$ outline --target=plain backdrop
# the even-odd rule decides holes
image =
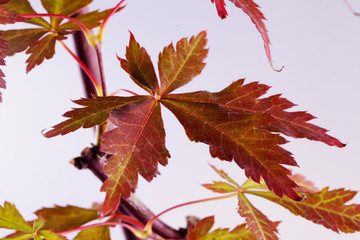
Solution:
[[[352,15],[341,0],[257,1],[268,20],[266,24],[272,44],[271,49],[275,67],[286,66],[280,74],[271,69],[266,58],[261,37],[248,16],[230,2],[226,1],[229,17],[223,21],[218,17],[215,7],[210,0],[127,0],[127,7],[111,19],[106,29],[103,53],[109,93],[118,89],[127,89],[141,94],[145,92],[135,85],[120,67],[116,55],[124,56],[130,30],[140,44],[146,48],[156,66],[158,53],[168,44],[196,34],[203,30],[207,30],[209,53],[204,71],[190,83],[176,92],[184,92],[201,90],[218,91],[240,78],[246,78],[246,82],[259,81],[272,87],[268,94],[280,94],[299,105],[292,110],[306,110],[318,118],[311,122],[330,130],[329,134],[338,138],[348,145],[342,149],[307,140],[291,139],[284,147],[293,153],[300,168],[292,168],[293,172],[303,174],[319,188],[327,187],[360,190],[360,137],[360,92],[360,18]],[[45,62],[26,75],[24,63],[27,57],[23,53],[7,59],[7,66],[1,68],[6,72],[7,90],[2,90],[3,102],[0,106],[0,203],[7,201],[14,203],[27,220],[34,219],[33,212],[42,207],[69,204],[89,208],[93,202],[102,202],[105,195],[99,192],[101,182],[87,170],[78,171],[68,162],[94,141],[93,129],[82,129],[65,136],[45,139],[40,132],[64,120],[60,115],[76,106],[70,101],[84,96],[77,64],[58,43],[55,57]],[[207,164],[211,163],[224,170],[240,183],[246,180],[243,170],[233,163],[226,163],[210,157],[207,145],[190,142],[175,117],[163,108],[163,114],[167,136],[166,144],[172,156],[167,167],[159,167],[161,175],[149,184],[141,178],[136,195],[156,213],[177,204],[217,195],[203,188],[201,184],[220,179]],[[262,211],[273,221],[282,221],[279,227],[279,238],[285,240],[316,239],[339,240],[345,239],[354,240],[360,238],[360,233],[350,235],[338,234],[297,216],[274,204],[255,197],[250,197],[254,205]],[[165,215],[162,219],[176,228],[186,226],[185,216],[192,215],[202,217],[216,215],[216,227],[233,227],[245,221],[236,213],[237,205],[236,198],[181,208]],[[95,0],[92,9],[106,9],[115,6],[116,1]],[[44,11],[40,5],[40,1],[30,0],[31,4],[40,12]],[[360,2],[352,0],[353,8],[360,11]],[[113,231],[117,239],[122,239],[120,231],[117,227]],[[360,203],[358,195],[351,203]],[[65,42],[73,49],[71,39]]]

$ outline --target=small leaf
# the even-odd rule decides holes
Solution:
[[[55,34],[50,34],[39,40],[26,51],[26,54],[30,54],[30,56],[26,61],[27,65],[26,70],[27,73],[31,70],[37,65],[39,65],[45,60],[43,59],[48,59],[52,58],[55,53],[55,44],[56,40],[61,40],[66,38]]]
[[[246,222],[250,229],[252,233],[256,238],[258,240],[277,240],[278,238],[276,234],[278,232],[275,226],[276,224],[272,222],[261,212],[253,206],[245,196],[244,194],[239,192],[238,196],[239,204],[239,213],[241,216],[246,218]]]
[[[214,192],[221,193],[229,193],[238,191],[238,188],[234,186],[224,182],[215,182],[215,181],[211,184],[203,184],[201,185],[208,189]]]
[[[61,235],[60,235],[48,230],[43,230],[39,232],[39,236],[40,236],[44,238],[47,240],[66,240],[67,238]]]
[[[196,37],[192,37],[188,41],[185,37],[179,41],[176,46],[176,52],[172,44],[164,48],[163,52],[159,54],[159,60],[158,65],[160,77],[161,87],[159,95],[163,96],[188,83],[195,77],[200,74],[205,65],[203,61],[207,55],[208,51],[205,47],[207,42],[206,37],[206,32],[201,32]]]
[[[8,47],[7,49],[2,50],[3,54],[6,56],[11,56],[18,52],[21,52],[25,50],[31,45],[35,42],[46,33],[47,33],[47,30],[38,28],[39,29],[26,29],[14,30],[0,31],[0,34],[2,34],[2,38],[7,41]]]
[[[0,208],[0,228],[12,229],[28,233],[32,233],[33,231],[32,227],[27,223],[19,212],[14,205],[8,202],[5,202],[3,208],[1,205]]]
[[[286,208],[294,214],[299,215],[305,218],[332,230],[336,232],[340,231],[346,233],[351,233],[356,231],[360,231],[360,205],[356,204],[344,205],[355,196],[356,192],[340,189],[329,191],[327,187],[321,190],[321,191],[313,193],[305,193],[306,197],[302,201],[296,202],[286,197],[280,198],[275,195],[271,192],[249,191],[245,192],[255,195],[260,196],[276,203]]]
[[[45,219],[45,224],[43,229],[47,229],[56,232],[60,232],[76,228],[86,223],[98,218],[98,211],[93,209],[87,209],[74,206],[68,206],[64,207],[56,206],[52,208],[43,208],[35,212],[36,215]]]
[[[148,99],[141,102],[127,105],[112,111],[110,117],[110,122],[114,124],[116,128],[103,134],[102,137],[101,151],[115,155],[107,160],[107,164],[104,171],[109,176],[101,188],[101,191],[106,191],[106,197],[101,210],[101,216],[105,216],[109,211],[114,212],[117,208],[120,201],[120,197],[128,198],[131,192],[134,192],[137,185],[138,173],[150,182],[155,177],[158,172],[157,165],[158,161],[161,165],[165,166],[170,155],[165,146],[165,132],[161,116],[160,105],[152,99]]]
[[[119,58],[121,66],[130,76],[133,81],[139,86],[148,92],[152,95],[155,95],[155,92],[158,93],[159,89],[158,83],[153,64],[146,50],[137,43],[132,33],[130,33],[130,38],[129,45],[126,49],[126,59]]]
[[[97,227],[93,227],[85,229],[79,232],[73,240],[85,240],[83,239],[90,240],[109,240],[111,239],[110,236],[109,226],[95,226]]]
[[[13,0],[3,6],[2,7],[13,13],[20,14],[36,14],[36,13],[28,1],[29,0]],[[29,20],[27,20],[27,23],[29,23],[41,26],[46,28],[50,28],[51,27],[49,23],[42,18],[38,17],[37,18],[33,18]]]
[[[210,216],[200,220],[200,221],[196,223],[196,224],[192,229],[191,227],[188,229],[187,240],[201,240],[205,237],[212,227],[215,221],[214,220],[214,216]]]
[[[42,4],[47,11],[48,13],[66,15],[71,15],[77,12],[81,9],[88,5],[88,4],[92,2],[92,0],[83,0],[79,1],[67,0],[41,0]],[[59,18],[51,18],[51,24],[53,27],[57,27],[58,25],[63,19]]]
[[[109,111],[123,106],[141,101],[149,97],[144,96],[123,97],[111,96],[107,97],[98,97],[90,99],[84,99],[76,100],[73,102],[79,105],[86,106],[83,108],[76,108],[66,113],[62,116],[69,118],[71,118],[54,126],[52,130],[49,131],[44,134],[45,137],[53,137],[59,135],[64,135],[70,132],[72,132],[82,127],[87,128],[93,127],[102,123],[108,119]]]

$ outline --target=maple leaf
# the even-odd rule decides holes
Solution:
[[[171,43],[160,53],[158,62],[160,86],[157,81],[153,65],[145,49],[138,44],[132,34],[126,52],[126,59],[119,58],[121,65],[135,83],[152,95],[148,96],[118,97],[114,96],[90,99],[84,99],[73,101],[85,107],[71,110],[63,115],[68,118],[43,135],[50,137],[67,134],[81,127],[92,127],[100,124],[109,119],[115,128],[101,136],[101,151],[114,155],[108,161],[104,172],[109,175],[101,190],[106,192],[106,198],[100,215],[116,210],[121,196],[126,197],[135,190],[139,173],[150,182],[156,174],[158,163],[166,165],[169,154],[165,146],[165,136],[160,109],[160,103],[170,110],[183,126],[190,141],[208,143],[211,156],[228,161],[234,160],[241,168],[245,169],[245,174],[258,183],[263,178],[268,188],[280,196],[284,194],[295,200],[301,199],[296,190],[298,186],[292,178],[291,172],[282,165],[298,166],[291,153],[280,146],[288,141],[278,133],[294,137],[305,137],[309,139],[321,141],[330,145],[343,146],[340,141],[326,134],[326,130],[307,123],[309,114],[301,112],[285,112],[295,104],[277,95],[261,98],[270,87],[256,82],[244,85],[244,80],[236,81],[222,91],[213,93],[205,91],[177,94],[170,93],[188,83],[202,71],[207,53],[205,31],[196,36],[182,39],[176,44],[176,50]],[[223,172],[218,173],[230,183],[218,182],[208,186],[216,191],[231,192],[240,187]],[[307,116],[299,120],[297,116]]]
[[[52,208],[42,208],[34,213],[39,217],[45,219],[45,223],[42,229],[52,230],[54,232],[60,232],[76,228],[86,223],[98,218],[98,210],[94,209],[87,209],[69,205],[64,207],[60,206],[56,206]]]
[[[109,226],[95,226],[97,227],[93,227],[85,229],[79,232],[73,240],[84,240],[82,239],[91,240],[109,240],[111,239],[110,236]]]
[[[287,197],[281,198],[278,197],[271,192],[255,191],[246,191],[247,193],[263,197],[276,203],[286,208],[294,214],[299,215],[315,223],[320,224],[336,232],[340,231],[346,233],[351,233],[356,231],[360,231],[360,205],[354,204],[347,205],[345,204],[355,196],[356,192],[342,189],[338,189],[330,191],[326,187],[320,191],[309,193],[304,193],[306,197],[302,201],[298,202],[293,201]]]

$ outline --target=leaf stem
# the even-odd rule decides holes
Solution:
[[[112,10],[106,17],[99,27],[99,31],[97,35],[98,38],[100,43],[103,42],[104,36],[104,32],[105,26],[108,21],[115,13],[115,12],[121,8],[123,8],[126,6],[121,6],[121,4],[126,0],[121,0]]]
[[[90,79],[94,86],[97,92],[98,97],[103,95],[102,89],[98,82],[94,76],[82,61],[74,54],[62,40],[60,40],[61,45],[65,48],[68,52],[79,64],[82,70],[84,70],[84,71]]]
[[[347,0],[343,0],[343,1],[351,13],[356,16],[360,16],[360,13],[353,10],[352,6],[350,4]]]
[[[56,233],[62,235],[70,233],[77,231],[79,231],[90,228],[100,226],[114,226],[118,225],[124,227],[128,229],[132,232],[137,232],[138,230],[130,225],[125,223],[117,222],[100,222],[102,223],[97,223],[84,226],[83,226],[76,228]]]
[[[162,215],[168,212],[177,208],[178,208],[189,205],[206,202],[211,201],[219,200],[229,198],[236,196],[237,196],[238,192],[234,193],[232,193],[230,194],[217,197],[208,198],[189,202],[180,204],[167,209],[163,211],[155,216],[146,224],[145,229],[145,230],[152,227],[153,222],[157,219]]]

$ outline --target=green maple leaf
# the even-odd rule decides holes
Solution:
[[[205,31],[196,36],[182,39],[176,44],[176,48],[171,44],[160,53],[158,65],[160,77],[158,82],[153,65],[147,52],[136,41],[132,33],[126,52],[126,59],[119,58],[121,65],[135,83],[147,91],[151,95],[127,97],[99,97],[92,99],[84,99],[73,101],[85,107],[74,109],[63,115],[70,118],[54,127],[44,135],[50,137],[66,134],[81,127],[91,127],[101,124],[108,119],[116,127],[102,135],[101,151],[114,155],[107,162],[105,173],[109,176],[101,190],[106,192],[106,197],[101,213],[103,215],[110,211],[115,211],[121,196],[126,197],[137,188],[138,173],[150,182],[156,176],[158,163],[166,166],[169,153],[165,146],[165,137],[160,108],[160,104],[169,109],[183,126],[187,135],[191,141],[202,142],[209,145],[210,154],[222,160],[235,161],[237,165],[244,169],[247,176],[258,182],[263,178],[268,188],[280,196],[284,194],[295,200],[302,199],[295,190],[298,186],[291,177],[291,173],[284,165],[298,166],[291,153],[281,147],[288,141],[279,133],[300,139],[304,137],[340,147],[344,146],[340,141],[326,134],[326,130],[308,123],[312,116],[304,112],[286,112],[294,104],[278,95],[261,98],[270,87],[256,82],[244,85],[244,80],[235,81],[222,91],[213,93],[205,91],[177,94],[171,94],[174,90],[188,83],[201,72],[205,65],[204,60],[208,51],[205,47],[207,41]],[[229,183],[217,183],[211,187],[227,192],[236,190],[239,186],[230,181]]]

